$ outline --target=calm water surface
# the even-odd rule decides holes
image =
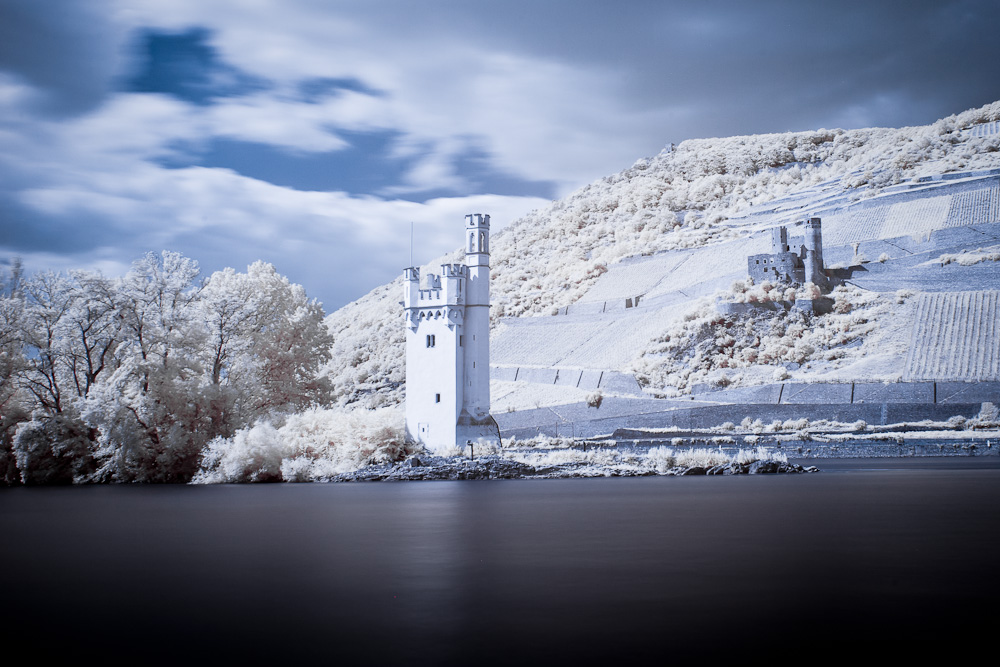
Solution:
[[[138,486],[0,490],[0,559],[5,601],[0,624],[5,646],[28,646],[36,655],[148,664],[260,660],[362,664],[583,664],[595,659],[663,664],[671,658],[761,654],[782,662],[813,655],[882,653],[898,657],[945,649],[953,658],[987,643],[999,630],[997,569],[1000,555],[1000,458],[821,461],[819,475],[781,476],[186,487]]]

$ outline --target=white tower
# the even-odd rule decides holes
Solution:
[[[466,216],[466,264],[442,264],[440,275],[428,274],[421,285],[419,270],[411,266],[404,270],[404,307],[406,327],[406,424],[407,438],[438,452],[485,438],[496,441],[500,438],[496,423],[490,415],[489,370],[489,215],[473,214]]]

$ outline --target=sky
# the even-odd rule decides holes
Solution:
[[[829,128],[919,125],[1000,99],[1000,3],[989,0],[792,2],[596,0],[0,0],[0,263],[20,256],[29,271],[91,269],[118,276],[146,251],[176,250],[199,261],[203,274],[264,259],[332,311],[396,277],[410,261],[410,223],[414,224],[413,260],[419,265],[460,246],[465,213],[489,213],[495,229],[602,176],[613,174],[683,139]]]

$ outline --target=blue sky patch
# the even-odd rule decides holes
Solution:
[[[264,79],[249,74],[222,61],[217,50],[210,43],[211,31],[201,28],[194,28],[184,32],[174,33],[146,30],[141,33],[136,48],[137,71],[125,80],[124,89],[130,92],[155,93],[168,94],[189,102],[202,105],[210,103],[213,98],[238,96],[269,88],[270,84]]]
[[[556,198],[557,186],[554,181],[534,180],[523,179],[515,175],[493,168],[491,154],[474,146],[457,158],[454,164],[457,173],[469,183],[472,191],[476,193],[486,193],[498,195],[531,196],[552,199]]]
[[[307,191],[341,191],[353,194],[366,194],[401,182],[412,161],[390,157],[391,144],[398,135],[395,131],[361,132],[338,131],[338,135],[351,145],[347,149],[318,153],[296,152],[267,144],[227,139],[214,139],[204,151],[181,158],[173,158],[160,162],[164,166],[176,168],[196,165],[207,167],[231,169],[242,175],[285,187]]]
[[[350,144],[347,149],[318,153],[305,153],[262,143],[220,138],[214,139],[202,151],[181,147],[181,155],[160,160],[159,165],[171,168],[195,166],[230,169],[242,175],[282,186],[304,191],[340,191],[355,195],[370,194],[405,188],[407,173],[417,160],[416,156],[402,158],[392,155],[392,146],[401,134],[393,130],[358,132],[338,130],[336,134]],[[461,177],[464,186],[402,192],[394,196],[410,201],[422,202],[432,198],[478,194],[488,194],[555,198],[556,186],[555,182],[526,180],[493,168],[488,153],[473,147],[454,161],[455,172]]]
[[[351,91],[375,97],[382,97],[384,93],[368,86],[360,80],[355,78],[336,78],[323,77],[307,79],[298,83],[298,91],[302,100],[309,103],[317,103],[325,98],[338,95],[341,91]]]
[[[70,214],[47,215],[27,207],[5,192],[0,192],[0,235],[5,247],[18,253],[44,252],[69,255],[87,252],[106,244],[114,243],[116,234],[100,216],[88,211],[74,211]]]

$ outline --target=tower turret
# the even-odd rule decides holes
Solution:
[[[489,384],[489,273],[489,235],[490,215],[471,214],[466,216],[466,268],[468,277],[466,297],[466,313],[464,329],[465,363],[464,411],[475,421],[489,416],[490,397]]]
[[[443,283],[443,301],[447,304],[455,305],[464,303],[465,297],[465,293],[464,284],[466,276],[466,267],[461,264],[445,264],[441,266],[441,276]]]
[[[826,277],[824,271],[824,264],[822,246],[821,219],[817,217],[811,217],[804,222],[804,245],[805,249],[804,268],[804,277],[806,282],[811,282],[821,287],[826,286]]]
[[[772,244],[771,254],[777,254],[787,252],[789,251],[787,229],[783,226],[771,229],[771,246]]]
[[[412,267],[404,268],[404,300],[403,304],[405,308],[415,307],[419,301],[420,279],[420,273],[418,268]]]

